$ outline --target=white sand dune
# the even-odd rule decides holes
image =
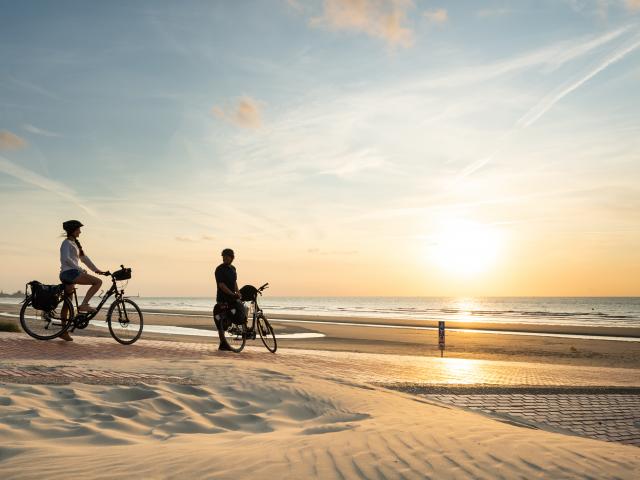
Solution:
[[[244,478],[341,479],[360,478],[632,478],[640,469],[640,452],[638,448],[508,425],[476,414],[430,404],[408,395],[307,375],[278,366],[272,370],[262,369],[250,362],[230,366],[204,362],[196,366],[206,380],[203,386],[167,384],[129,386],[71,385],[0,385],[0,476],[4,479],[41,478]]]

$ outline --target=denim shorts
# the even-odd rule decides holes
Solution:
[[[82,272],[78,269],[70,269],[64,271],[60,273],[59,277],[62,283],[73,284],[78,277],[79,277]]]

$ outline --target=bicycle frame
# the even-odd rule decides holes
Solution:
[[[262,313],[262,309],[258,306],[257,298],[249,302],[252,308],[252,317],[251,326],[247,325],[247,334],[251,334],[253,340],[255,338],[255,334],[256,330],[255,330],[257,319]]]
[[[262,291],[268,286],[268,283],[262,286],[258,289],[256,294],[254,298],[247,303],[252,307],[252,311],[251,326],[249,326],[248,321],[249,320],[247,317],[247,327],[246,334],[250,339],[254,340],[256,337],[256,328],[257,320],[263,313],[262,309],[259,307],[258,300],[258,296],[262,295]]]
[[[98,313],[104,305],[111,297],[115,295],[116,301],[122,300],[124,297],[124,289],[118,290],[116,280],[111,276],[112,284],[108,291],[101,297],[101,300],[94,312],[78,312],[78,305],[77,290],[75,286],[73,287],[73,291],[69,293],[64,293],[68,297],[73,297],[75,303],[76,315],[70,320],[74,323],[73,328],[75,328],[79,319],[88,322],[92,320]],[[125,317],[126,315],[126,309],[125,311]]]

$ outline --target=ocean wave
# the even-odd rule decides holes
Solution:
[[[266,312],[276,314],[387,318],[422,320],[477,321],[501,323],[549,324],[640,327],[640,298],[562,298],[556,297],[542,298],[497,298],[457,299],[453,298],[359,297],[266,297],[259,302]],[[211,298],[167,297],[141,297],[134,300],[143,308],[185,311],[211,311],[215,301]],[[16,299],[0,298],[1,303],[19,303]]]

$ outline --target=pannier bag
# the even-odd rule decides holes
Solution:
[[[45,285],[37,281],[33,281],[28,284],[31,288],[32,296],[31,294],[32,305],[36,310],[50,311],[55,309],[62,300],[64,288],[64,286],[59,284],[57,285]]]
[[[123,268],[119,270],[118,270],[112,274],[114,279],[120,281],[131,279],[131,268]]]
[[[236,310],[235,308],[231,308],[226,304],[216,304],[214,308],[214,320],[216,327],[225,330],[229,327],[233,320],[235,316]]]

